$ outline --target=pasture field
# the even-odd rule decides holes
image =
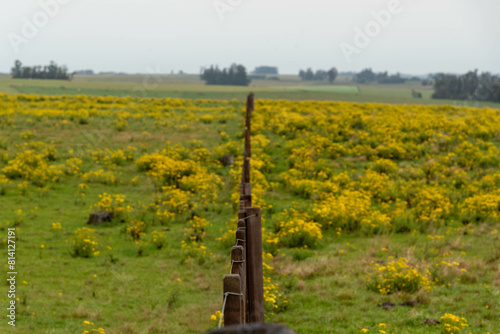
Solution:
[[[397,85],[384,85],[380,84],[364,85],[356,85],[349,76],[339,76],[332,86],[314,82],[308,83],[300,80],[299,76],[287,75],[279,75],[280,81],[266,80],[253,80],[250,87],[224,86],[208,86],[195,75],[144,75],[140,74],[115,76],[109,75],[75,76],[74,81],[20,79],[12,79],[7,75],[0,75],[0,92],[12,94],[71,95],[116,96],[121,97],[131,96],[136,97],[230,100],[236,99],[242,102],[250,89],[262,99],[274,99],[297,100],[365,102],[399,104],[446,105],[454,105],[460,107],[487,107],[500,108],[500,103],[477,101],[432,100],[433,87],[421,86],[419,82],[409,82]],[[413,98],[411,93],[412,89],[422,93],[423,98]]]
[[[284,323],[299,333],[360,333],[385,334],[500,333],[500,155],[500,109],[321,101],[261,100],[258,92],[252,123],[252,180],[254,205],[263,209],[266,315],[269,321]],[[65,95],[0,94],[0,234],[0,240],[7,272],[7,228],[16,228],[17,315],[15,328],[8,325],[4,314],[0,333],[200,333],[216,325],[222,303],[222,275],[228,272],[230,248],[234,243],[243,145],[243,104],[240,99],[226,100]],[[98,226],[85,225],[90,212],[97,210],[113,212],[113,220]],[[219,160],[227,154],[236,156],[236,164],[224,167]],[[8,284],[1,285],[2,308],[6,313]]]

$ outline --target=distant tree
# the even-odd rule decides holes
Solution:
[[[497,83],[493,84],[492,88],[491,101],[498,102],[500,102],[500,82],[495,82]]]
[[[242,65],[232,64],[229,69],[225,69],[221,70],[216,66],[212,66],[208,69],[203,69],[200,78],[205,81],[207,85],[227,85],[244,86],[248,86],[251,81],[248,77],[245,67]]]
[[[338,74],[338,72],[336,68],[334,68],[336,67],[332,68],[327,72],[328,76],[328,80],[331,85],[335,80]]]
[[[300,70],[299,72],[299,76],[301,79],[302,80],[306,80],[306,72],[304,70]]]
[[[398,73],[394,75],[389,75],[387,71],[383,72],[376,73],[369,69],[365,69],[354,76],[354,82],[362,84],[367,84],[375,81],[381,84],[400,84],[406,82],[406,79],[404,78]]]
[[[451,74],[438,73],[433,76],[434,84],[434,94],[431,96],[436,99],[454,99],[463,100],[467,99],[471,100],[496,101],[500,101],[500,79],[496,76],[494,76],[487,72],[478,75],[477,70],[475,70],[459,76]]]
[[[306,81],[310,81],[314,80],[314,73],[311,68],[308,68],[305,73],[305,79]]]
[[[252,74],[257,74],[257,75],[261,74],[268,75],[277,75],[278,73],[278,69],[277,67],[267,66],[258,66],[260,67],[256,67]]]
[[[357,73],[354,77],[354,81],[361,84],[370,83],[376,80],[376,74],[369,68],[367,69],[365,69],[359,73]]]
[[[71,80],[72,76],[68,72],[66,66],[59,67],[55,62],[51,61],[48,66],[40,66],[27,67],[23,67],[21,62],[17,59],[14,66],[11,70],[12,78],[16,79],[19,78],[46,79]]]
[[[377,74],[377,82],[381,84],[398,84],[405,83],[406,81],[406,79],[402,78],[398,72],[396,75],[388,75],[387,72],[383,72],[385,73],[381,73]]]
[[[325,81],[327,79],[328,75],[326,71],[322,70],[317,70],[315,73],[314,77],[314,81]]]
[[[232,67],[236,66],[235,67],[235,69],[234,84],[238,86],[247,86],[249,85],[251,81],[248,77],[247,75],[246,68],[242,65],[234,65],[233,63]]]
[[[17,60],[16,59],[14,67],[11,70],[12,78],[22,78],[23,71],[22,66],[22,65],[21,61]]]
[[[328,80],[332,83],[334,81],[337,74],[337,70],[334,68],[328,71],[322,70],[320,69],[315,72],[310,68],[306,69],[308,70],[300,70],[299,73],[299,77],[304,81],[324,81]]]

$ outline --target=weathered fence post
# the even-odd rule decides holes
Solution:
[[[257,323],[264,323],[264,301],[262,251],[261,208],[252,208],[250,169],[251,149],[251,115],[254,110],[254,96],[252,92],[247,98],[245,124],[245,147],[240,188],[240,199],[238,217],[238,227],[236,233],[236,245],[231,250],[231,275],[224,275],[224,326],[229,326],[234,324]]]
[[[239,323],[241,324],[245,323],[246,319],[246,308],[244,296],[245,296],[244,292],[246,284],[246,273],[244,267],[245,260],[244,259],[244,248],[241,246],[234,246],[231,250],[231,262],[232,260],[231,269],[231,274],[240,275],[240,282],[241,286],[240,289],[242,296],[240,299],[240,319]]]
[[[243,292],[244,316],[244,323],[248,323],[248,299],[247,276],[247,249],[246,251],[247,246],[246,225],[247,227],[246,220],[246,212],[244,209],[245,202],[242,199],[240,202],[240,209],[238,213],[238,222],[236,234],[236,245],[243,246],[243,258],[245,261],[243,264],[245,274],[242,278]]]
[[[240,188],[241,193],[239,199],[245,201],[243,208],[250,207],[252,206],[250,174],[251,145],[251,115],[254,109],[254,95],[252,92],[247,99],[246,110],[245,131],[245,135],[244,158],[243,163],[242,178]]]
[[[224,275],[223,279],[224,293],[224,299],[225,303],[223,311],[224,326],[228,326],[241,323],[241,279],[239,275]]]
[[[247,216],[247,245],[246,249],[247,253],[247,275],[249,322],[260,323],[264,323],[265,319],[264,315],[263,280],[262,240],[261,219],[261,212],[260,208],[246,208]]]

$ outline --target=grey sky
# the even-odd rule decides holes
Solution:
[[[355,28],[365,29],[366,24],[374,20],[371,13],[387,9],[391,0],[307,0],[46,0],[0,0],[0,72],[9,72],[15,59],[19,59],[26,65],[46,64],[51,60],[67,65],[70,70],[89,69],[100,71],[148,72],[147,67],[164,72],[183,70],[190,73],[198,73],[201,66],[216,64],[225,67],[234,62],[243,63],[249,70],[259,65],[278,65],[281,73],[297,73],[299,68],[327,69],[335,65],[339,71],[358,70],[371,66],[376,71],[385,70],[416,74],[442,71],[460,73],[474,69],[500,73],[500,0],[399,0],[402,12],[392,15],[390,23],[372,38],[368,46],[361,48],[347,61],[339,46],[343,42],[354,46]],[[58,13],[48,19],[45,25],[29,38],[23,35],[24,17],[33,24],[33,16],[43,10],[39,2],[48,3],[52,1],[69,2],[59,6]],[[214,1],[232,5],[232,10],[218,13],[214,7]],[[15,35],[24,38],[16,53],[10,40]],[[41,26],[44,18],[42,13],[38,18]]]

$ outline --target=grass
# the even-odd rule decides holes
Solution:
[[[302,91],[326,92],[332,93],[349,94],[355,94],[359,93],[358,87],[354,86],[343,86],[331,85],[327,86],[319,85],[310,85],[308,86],[288,86],[278,87],[276,88],[290,89]]]
[[[82,197],[79,185],[83,182],[79,175],[66,175],[58,182],[48,182],[48,189],[30,184],[26,193],[21,195],[17,186],[22,180],[16,179],[5,195],[0,196],[0,232],[7,236],[7,227],[16,226],[18,316],[15,329],[8,326],[5,320],[0,323],[0,332],[19,333],[82,333],[84,321],[89,321],[111,333],[200,333],[213,326],[209,316],[220,309],[222,301],[222,277],[229,269],[229,249],[216,239],[233,226],[236,215],[230,204],[236,185],[230,175],[231,168],[219,165],[216,160],[217,149],[231,141],[242,147],[242,103],[214,101],[181,106],[185,101],[163,101],[155,106],[151,100],[133,100],[124,111],[116,106],[110,110],[106,100],[89,104],[102,112],[82,121],[70,115],[72,108],[63,107],[57,102],[40,102],[18,101],[11,119],[0,113],[0,158],[0,170],[27,144],[37,147],[39,142],[55,146],[58,158],[53,165],[63,164],[66,159],[75,156],[83,160],[82,172],[103,168],[119,175],[120,182],[115,185],[88,182],[89,188]],[[431,228],[424,233],[413,230],[405,234],[390,232],[367,235],[358,231],[337,234],[335,229],[325,229],[317,247],[310,249],[275,249],[272,278],[288,301],[288,305],[268,314],[268,321],[283,323],[300,333],[358,333],[364,328],[378,334],[382,322],[390,333],[442,333],[442,327],[425,325],[427,319],[438,319],[446,313],[464,316],[470,324],[467,333],[495,333],[498,329],[500,280],[498,222],[482,222],[466,227],[457,219],[450,219],[446,224]],[[214,256],[189,259],[180,244],[185,238],[186,217],[181,217],[165,225],[158,224],[152,212],[140,212],[141,205],[150,203],[156,182],[129,161],[119,166],[108,166],[93,160],[92,154],[100,149],[123,150],[130,146],[136,147],[135,160],[146,154],[175,146],[179,144],[190,152],[200,147],[208,149],[210,156],[206,163],[210,172],[219,176],[224,184],[214,204],[198,210],[197,214],[211,222],[204,244]],[[103,192],[126,195],[126,203],[134,207],[131,219],[145,216],[149,235],[154,230],[167,232],[167,246],[159,251],[151,244],[138,246],[123,231],[126,223],[115,222],[96,227],[101,254],[91,259],[72,257],[70,239],[76,229],[85,226],[91,207]],[[440,274],[441,281],[431,292],[380,294],[366,289],[365,277],[372,263],[381,263],[404,256],[414,262],[438,263],[459,259],[468,274]],[[305,209],[315,201],[294,193],[283,184],[280,174],[290,169],[286,146],[293,140],[265,130],[264,134],[271,142],[265,151],[276,165],[264,176],[277,185],[265,193],[265,201],[273,206],[263,210],[267,232],[271,232],[278,217],[285,209]],[[338,157],[330,161],[334,175],[348,170],[355,179],[372,162],[354,157]],[[120,113],[127,110],[141,117],[128,117],[128,128],[121,130],[112,125]],[[65,110],[61,115],[41,116],[32,111],[39,110]],[[383,106],[345,104],[346,110],[368,107],[370,111]],[[202,115],[215,115],[214,121],[200,122]],[[493,169],[478,169],[478,175],[495,173]],[[387,309],[379,306],[388,301],[395,307]],[[52,223],[61,222],[62,229],[53,229]],[[416,302],[415,306],[401,306],[407,301]],[[421,167],[425,160],[421,159],[412,163]],[[7,296],[7,285],[3,285],[2,295]],[[22,138],[31,130],[31,139]]]
[[[339,77],[334,85],[320,85],[313,83],[306,85],[295,76],[287,75],[280,76],[281,81],[261,80],[254,80],[250,87],[220,86],[207,86],[195,75],[138,75],[108,76],[95,75],[91,76],[76,76],[73,81],[12,79],[7,75],[0,75],[0,92],[12,94],[18,93],[50,95],[69,95],[120,96],[196,99],[243,100],[250,89],[263,99],[305,100],[328,101],[369,102],[399,104],[448,105],[475,107],[487,107],[500,108],[500,103],[480,101],[467,101],[439,100],[430,98],[433,92],[432,87],[422,86],[417,82],[409,82],[399,85],[356,85],[347,77]],[[411,89],[422,92],[423,99],[412,98]]]

